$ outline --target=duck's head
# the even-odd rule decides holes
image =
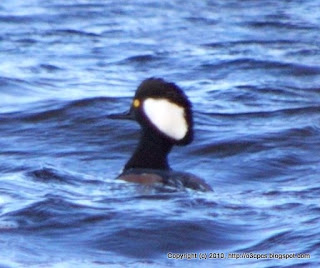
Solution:
[[[132,119],[137,121],[141,126],[144,131],[156,136],[164,139],[174,145],[185,145],[191,143],[193,139],[193,121],[191,104],[184,92],[175,84],[171,83],[159,78],[149,78],[142,82],[137,89],[130,108],[128,112],[120,114],[114,114],[109,117],[116,119]]]

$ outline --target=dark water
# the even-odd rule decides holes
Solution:
[[[213,1],[102,1],[70,0],[32,1],[1,0],[0,8],[0,267],[196,267],[249,267],[318,267],[320,258],[320,36],[320,0],[266,1]],[[204,178],[215,189],[215,193],[203,193],[137,186],[113,180],[131,154],[138,137],[138,126],[132,122],[118,122],[107,118],[108,114],[126,110],[139,81],[151,76],[158,76],[175,82],[184,89],[194,105],[196,138],[192,145],[174,150],[170,157],[172,167],[177,170],[187,170]],[[279,254],[304,253],[306,258],[280,259],[280,254],[273,258],[230,258],[229,253]],[[177,260],[168,258],[168,253],[197,253],[197,259]],[[208,260],[199,259],[205,252]]]

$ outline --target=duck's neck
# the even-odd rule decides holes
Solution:
[[[166,170],[170,169],[168,162],[168,155],[172,147],[172,143],[164,138],[150,134],[150,131],[146,130],[142,130],[142,134],[138,145],[135,151],[132,156],[126,164],[123,170],[127,170],[133,168],[155,169],[159,169]]]

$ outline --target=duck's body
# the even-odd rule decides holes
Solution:
[[[158,183],[178,189],[188,188],[196,190],[205,191],[212,191],[211,186],[206,183],[202,179],[198,177],[193,174],[186,172],[182,172],[171,170],[146,169],[130,169],[122,172],[118,178],[125,181],[138,183],[143,184],[154,184]]]
[[[193,122],[191,104],[187,97],[179,87],[172,83],[169,83],[161,79],[150,78],[142,82],[137,90],[129,112],[123,114],[111,115],[111,118],[118,119],[132,119],[137,121],[142,127],[142,134],[138,145],[132,156],[126,164],[118,179],[124,180],[130,182],[147,184],[160,183],[178,188],[184,187],[204,191],[212,191],[211,187],[201,179],[191,173],[172,171],[168,163],[168,155],[174,145],[185,145],[191,143],[193,139]]]

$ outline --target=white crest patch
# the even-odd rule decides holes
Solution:
[[[153,124],[155,126],[162,132],[168,136],[176,140],[180,140],[184,138],[187,133],[188,129],[188,125],[186,121],[185,116],[184,108],[176,104],[171,102],[166,99],[161,99],[147,98],[143,103],[143,109],[146,115]]]

